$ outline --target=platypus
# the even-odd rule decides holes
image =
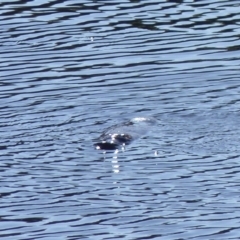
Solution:
[[[94,144],[95,148],[99,150],[115,150],[130,144],[132,141],[142,136],[147,133],[151,126],[153,126],[156,122],[157,121],[153,118],[141,117],[137,117],[127,121],[113,126],[105,130],[101,136],[97,139],[98,142]]]

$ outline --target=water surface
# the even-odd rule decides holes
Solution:
[[[177,239],[210,239],[237,239],[239,235],[239,132],[239,72],[240,58],[239,1],[120,1],[116,2],[106,1],[45,1],[0,1],[1,32],[0,37],[0,99],[1,127],[0,148],[1,214],[0,235],[2,240],[13,239],[25,240],[40,239]],[[135,117],[154,116],[159,123],[118,154],[110,153],[104,154],[94,149],[93,142],[106,128]]]

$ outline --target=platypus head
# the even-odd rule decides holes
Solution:
[[[107,139],[106,137],[105,140],[99,143],[94,144],[95,148],[101,150],[113,150],[117,149],[121,146],[129,145],[132,140],[132,136],[128,134],[120,134],[114,133],[116,134],[109,134]]]

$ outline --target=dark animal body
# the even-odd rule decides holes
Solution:
[[[111,127],[104,131],[102,135],[97,139],[98,142],[94,144],[95,148],[101,150],[115,150],[130,144],[132,141],[142,136],[147,133],[151,126],[153,126],[156,122],[157,121],[153,118],[148,118],[143,117],[139,118],[134,118],[129,121],[125,122],[121,124],[115,125]]]

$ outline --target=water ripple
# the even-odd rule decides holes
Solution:
[[[90,0],[78,1],[4,1],[0,3],[1,32],[0,37],[1,60],[0,64],[1,136],[0,140],[1,222],[1,239],[97,239],[237,239],[239,224],[238,164],[239,154],[239,42],[239,3],[235,1],[147,1],[94,2]],[[94,152],[93,142],[106,128],[139,116],[152,116],[158,119],[158,123],[148,134],[135,141],[125,150],[115,154]]]

